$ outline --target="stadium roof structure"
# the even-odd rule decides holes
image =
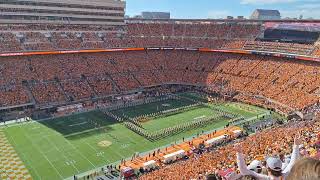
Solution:
[[[281,15],[279,11],[277,10],[258,9],[256,9],[252,14],[250,17],[250,19],[267,20],[279,20],[281,19]]]
[[[280,16],[280,14],[279,10],[272,10],[260,9],[256,9],[256,10],[260,15],[267,16]]]

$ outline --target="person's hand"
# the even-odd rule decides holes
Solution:
[[[294,145],[298,145],[302,144],[303,139],[301,135],[299,134],[301,133],[299,133],[295,135],[294,140]]]
[[[242,153],[243,151],[242,152],[242,147],[240,143],[238,143],[234,145],[234,150],[238,153]]]

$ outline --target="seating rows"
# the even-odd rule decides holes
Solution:
[[[40,92],[38,93],[34,93],[34,97],[37,102],[41,104],[48,104],[54,102],[62,102],[66,101],[66,99],[61,89],[59,89],[59,87],[56,82],[48,82],[46,83],[36,83],[32,85],[31,86],[31,91],[34,92]]]
[[[313,45],[303,44],[293,43],[275,42],[271,42],[253,41],[247,41],[243,48],[246,50],[250,50],[265,51],[273,52],[286,53],[304,55],[311,55],[311,54],[313,51],[314,47]]]
[[[119,31],[119,28],[108,28],[101,26],[89,26],[87,30],[82,26],[70,25],[65,27],[57,25],[50,25],[46,26],[36,25],[22,25],[0,26],[0,40],[1,44],[0,49],[3,52],[32,51],[67,50],[91,49],[104,48],[127,47],[157,47],[161,46],[182,47],[203,47],[220,48],[241,49],[247,39],[252,40],[260,31],[260,25],[238,24],[202,24],[168,23],[129,23],[124,29]],[[31,32],[28,28],[32,28]]]
[[[30,102],[30,98],[28,97],[27,93],[22,85],[18,84],[20,85],[8,85],[4,87],[0,87],[0,107],[11,106],[22,104],[25,104]]]
[[[161,46],[170,47],[181,47],[227,49],[238,49],[268,51],[305,55],[310,55],[319,56],[319,50],[315,49],[313,45],[309,45],[294,43],[270,42],[254,41],[261,31],[261,24],[231,23],[189,23],[176,21],[178,22],[128,22],[126,27],[87,26],[75,25],[62,26],[58,25],[0,25],[0,48],[1,52],[38,51],[63,50],[96,49],[106,48],[131,47],[157,47]]]
[[[308,45],[293,43],[270,42],[254,41],[261,31],[261,24],[229,23],[192,23],[170,22],[161,22],[145,23],[128,22],[127,27],[122,27],[88,26],[86,30],[84,26],[78,25],[61,26],[57,25],[16,25],[0,26],[0,51],[5,52],[33,51],[68,50],[91,49],[127,47],[157,47],[161,46],[170,47],[182,47],[226,49],[238,49],[268,51],[305,55],[312,55],[319,56],[313,45]],[[32,28],[32,32],[27,28]]]
[[[320,57],[320,45],[316,47],[312,54],[312,55],[316,57]]]
[[[23,50],[20,43],[16,38],[16,35],[14,33],[8,32],[1,32],[0,35],[0,48],[2,52],[5,51],[7,51],[18,52]]]
[[[289,59],[255,55],[246,55],[178,50],[150,50],[142,51],[76,54],[4,57],[0,58],[0,85],[3,98],[0,98],[0,107],[28,103],[34,98],[37,104],[44,104],[68,101],[75,101],[110,95],[135,90],[143,87],[165,83],[175,83],[205,85],[216,91],[223,93],[235,93],[234,98],[254,104],[263,105],[269,108],[281,109],[285,112],[303,109],[318,102],[319,98],[318,94],[320,81],[320,65],[314,62],[302,62]],[[259,101],[256,96],[264,99]]]
[[[99,26],[101,25],[75,25],[57,24],[1,24],[0,27],[0,31],[30,31],[30,29],[34,30],[35,31],[44,31],[48,30],[65,31],[79,31],[77,30],[86,31],[104,31],[102,30],[109,31],[117,31],[121,29],[121,27]]]
[[[169,37],[173,36],[196,37],[207,37],[224,39],[235,38],[255,38],[260,31],[260,25],[254,24],[244,24],[212,23],[208,24],[202,23],[195,24],[177,23],[128,23],[128,36],[147,36],[145,37],[153,36],[165,36]]]
[[[319,121],[307,122],[309,123],[301,122],[292,122],[284,126],[277,127],[259,132],[240,141],[242,147],[243,153],[247,155],[244,162],[248,164],[254,160],[258,160],[264,164],[267,157],[275,157],[275,155],[282,157],[291,156],[293,141],[296,133],[301,133],[302,137],[301,137],[303,144],[300,154],[305,157],[319,158],[319,152],[314,148],[319,141],[319,135],[320,125]],[[171,180],[178,179],[205,179],[206,175],[213,174],[217,176],[221,175],[221,170],[228,170],[230,176],[234,177],[233,173],[239,172],[236,157],[236,152],[233,144],[227,144],[210,151],[206,151],[201,154],[193,153],[188,160],[179,161],[169,165],[163,165],[157,170],[142,175],[139,179],[144,180],[149,180],[159,178]],[[220,179],[228,179],[228,178],[220,176]]]

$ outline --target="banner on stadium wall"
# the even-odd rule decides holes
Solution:
[[[75,50],[69,51],[70,50],[64,51],[47,51],[31,52],[13,53],[4,53],[0,54],[0,57],[16,56],[20,56],[37,55],[47,55],[62,54],[66,54],[83,53],[93,53],[106,52],[110,52],[127,51],[139,51],[146,50],[143,48],[122,48],[120,49],[103,49],[85,50],[81,50],[73,51]]]
[[[287,58],[296,59],[299,58],[295,55],[290,54],[276,53],[271,52],[257,51],[252,51],[251,54],[262,55],[267,56],[282,57]]]
[[[187,50],[187,48],[172,48],[175,50]]]
[[[77,104],[65,106],[58,107],[57,110],[58,112],[62,112],[68,110],[78,110],[83,108],[83,106],[80,102],[80,104]]]
[[[251,54],[251,53],[250,51],[242,50],[218,50],[216,49],[202,48],[197,49],[201,52],[217,52],[230,53],[245,54]]]
[[[147,48],[144,49],[148,50],[160,50],[160,48],[159,47],[155,48],[154,47],[150,48],[151,47]]]
[[[174,48],[166,47],[160,49],[164,50],[174,50]]]
[[[271,56],[274,54],[267,52],[253,51],[252,50],[251,54],[258,55]],[[281,54],[276,54],[277,57],[281,57]]]
[[[295,59],[300,60],[313,61],[320,62],[320,58],[317,58],[305,56],[299,56],[291,54],[279,53],[270,52],[258,51],[239,50],[220,50],[205,48],[199,48],[198,50],[201,52],[221,52],[228,53],[245,54],[252,54],[268,56],[281,57]]]
[[[310,57],[298,56],[299,57],[295,57],[298,59],[308,61],[313,61],[320,62],[320,58],[314,58]]]
[[[186,50],[191,51],[198,51],[200,49],[196,48],[186,48]]]
[[[118,100],[125,100],[129,101],[130,100],[134,100],[140,97],[138,96],[141,96],[142,92],[137,92],[137,93],[129,95],[126,95],[114,97]]]
[[[247,54],[254,54],[271,56],[280,57],[291,58],[300,60],[313,61],[320,62],[320,58],[317,58],[305,56],[299,56],[281,53],[265,52],[258,51],[240,50],[222,50],[218,49],[202,48],[184,48],[162,47],[149,47],[147,48],[127,48],[107,49],[103,49],[85,50],[81,50],[73,51],[75,50],[59,51],[52,51],[44,52],[46,51],[33,52],[29,52],[7,53],[0,53],[0,57],[22,56],[39,55],[49,55],[64,54],[85,53],[90,53],[109,52],[130,51],[135,51],[154,50],[185,50],[189,51],[210,52],[219,52],[226,53]]]
[[[144,49],[149,50],[182,50],[193,51],[197,51],[200,49],[196,48],[181,48],[167,47],[149,47]]]
[[[267,52],[255,51],[250,52],[253,54],[262,55],[277,57],[280,57],[293,59],[309,61],[313,61],[320,62],[320,58],[316,58],[308,56],[300,56],[292,54],[279,53]]]

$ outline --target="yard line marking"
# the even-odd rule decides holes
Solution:
[[[86,156],[82,154],[80,150],[79,150],[71,143],[67,140],[68,139],[62,138],[75,150],[85,159],[95,168],[97,168]]]
[[[82,154],[80,150],[77,149],[79,148],[77,148],[65,138],[62,139],[69,144],[73,151],[74,149],[76,152],[77,153],[90,163],[95,169],[96,167],[86,156]],[[46,137],[54,136],[56,135],[49,135]],[[80,172],[82,171],[77,170]],[[68,153],[69,155],[69,152]]]
[[[80,141],[84,143],[85,144],[86,144],[97,153],[102,152],[98,150],[87,142],[85,139],[81,139]],[[105,153],[102,154],[103,158],[106,158]],[[94,137],[94,138],[98,140],[101,140],[96,138],[98,137],[96,136]],[[102,136],[101,135],[101,132],[100,134],[97,136]]]
[[[118,152],[119,151],[115,151],[111,149],[109,150],[116,154],[123,159],[128,158],[126,157]],[[102,133],[104,134],[99,134],[100,137],[105,138],[102,136],[107,134],[106,133]],[[134,142],[131,138],[130,136],[125,136],[127,137],[133,142]],[[97,138],[96,136],[95,138]],[[100,140],[99,138],[98,140]],[[130,157],[129,155],[128,157]]]
[[[88,123],[89,122],[85,121],[80,123],[68,125],[69,126],[71,127],[76,126],[83,125]]]
[[[97,149],[90,145],[87,141],[83,140],[80,140],[86,144],[97,153],[98,152],[99,152]]]
[[[33,142],[33,140],[32,142],[27,134],[26,132],[25,136],[27,139],[28,140],[29,140],[34,147],[40,152],[40,155],[41,153],[53,168],[59,175],[63,180],[63,177],[60,172],[52,163],[44,153],[40,150],[39,150],[38,146],[36,146]],[[21,126],[20,125],[20,130],[21,128],[23,132],[25,132]]]
[[[67,142],[71,147],[72,149],[77,151],[78,155],[79,154],[85,159],[95,168],[97,167],[86,157],[86,156],[81,153],[81,151],[80,151],[71,143],[65,138],[62,139]],[[55,135],[49,135],[46,133],[47,135],[43,137],[57,136]],[[79,169],[78,172],[80,172]]]
[[[86,144],[97,153],[102,152],[98,150],[89,144],[85,139],[81,139],[81,143],[82,142]],[[100,133],[98,133],[100,134],[94,137],[94,138],[99,141],[102,139],[102,140],[106,138],[103,137],[103,135],[106,135],[106,133],[102,133],[104,132]],[[127,158],[125,157],[121,154],[117,152],[119,151],[114,151],[110,149],[113,153],[118,155],[118,156],[122,158]],[[105,160],[109,162],[110,161],[105,158],[107,158],[105,152],[102,156],[106,159]],[[97,137],[102,137],[101,139]]]
[[[126,158],[124,156],[117,151],[115,151],[111,149],[109,150],[113,152],[122,158]],[[97,136],[102,137],[101,139],[104,139],[103,135],[107,135],[104,133],[102,133]],[[100,138],[96,137],[94,137],[98,140],[100,140]],[[104,155],[104,157],[105,157],[105,156]],[[108,159],[108,161],[109,161],[109,160]]]
[[[194,120],[201,119],[207,117],[204,115],[202,116],[201,116],[193,118]]]
[[[81,139],[80,141],[87,145],[97,153],[100,153],[101,151],[94,147],[84,139]],[[104,135],[103,131],[101,134],[100,132],[98,136],[95,136],[94,137],[95,139],[100,140],[98,137],[99,136],[102,136],[103,133]],[[102,153],[103,158],[106,158],[105,153]],[[121,154],[120,157],[123,157]],[[117,154],[119,155],[118,152]]]
[[[32,166],[30,162],[26,157],[24,153],[25,152],[20,152],[23,157],[24,157],[25,161],[29,162],[29,167],[30,165],[31,169],[33,169],[36,175],[41,179],[40,177],[41,177],[38,173],[38,171]],[[10,136],[8,136],[13,142],[16,146],[17,144],[15,140],[13,140],[15,139]]]
[[[12,137],[7,135],[6,134],[1,128],[0,134],[3,136],[5,136],[1,139],[2,143],[3,143],[10,146],[10,150],[12,148],[15,156],[16,154],[18,157],[18,162],[23,164],[21,164],[24,168],[28,168],[27,167],[25,163],[21,158],[21,155],[23,155],[23,153],[19,154],[16,148],[16,143]],[[14,160],[9,156],[5,156],[8,154],[3,154],[5,158],[9,158],[6,160]],[[27,175],[31,177],[30,169],[27,169]],[[14,175],[17,175],[18,171],[21,172],[21,167],[20,169],[19,167],[17,172],[14,171]],[[3,173],[7,175],[8,171],[4,170],[3,169]],[[14,166],[11,166],[9,167],[14,168]],[[9,139],[10,137],[11,141],[9,141]],[[8,162],[11,163],[11,161]],[[0,154],[1,156],[1,151]],[[1,171],[0,174],[1,176]],[[0,163],[1,165],[1,161]]]
[[[37,169],[33,167],[28,159],[27,159],[25,154],[23,153],[21,153],[24,158],[26,159],[27,163],[29,163],[29,166],[31,166],[31,168],[35,173],[37,177],[41,179],[41,176],[39,175],[37,170],[35,170]]]
[[[60,154],[62,154],[64,158],[68,161],[72,161],[67,157],[66,157],[64,153],[54,144],[56,143],[51,142],[46,135],[45,137],[42,138],[45,138],[48,142],[49,140],[49,144],[50,142],[57,150],[58,152],[59,150]],[[74,168],[75,169],[76,169],[78,173],[80,172],[78,168],[74,166],[73,162],[72,165]]]
[[[85,145],[86,144],[92,149],[97,153],[95,154],[102,152],[98,150],[92,146],[85,140],[82,140],[81,138],[81,143],[82,141]],[[103,156],[105,158],[104,152],[101,156]],[[96,138],[96,137],[95,136],[95,138]]]

